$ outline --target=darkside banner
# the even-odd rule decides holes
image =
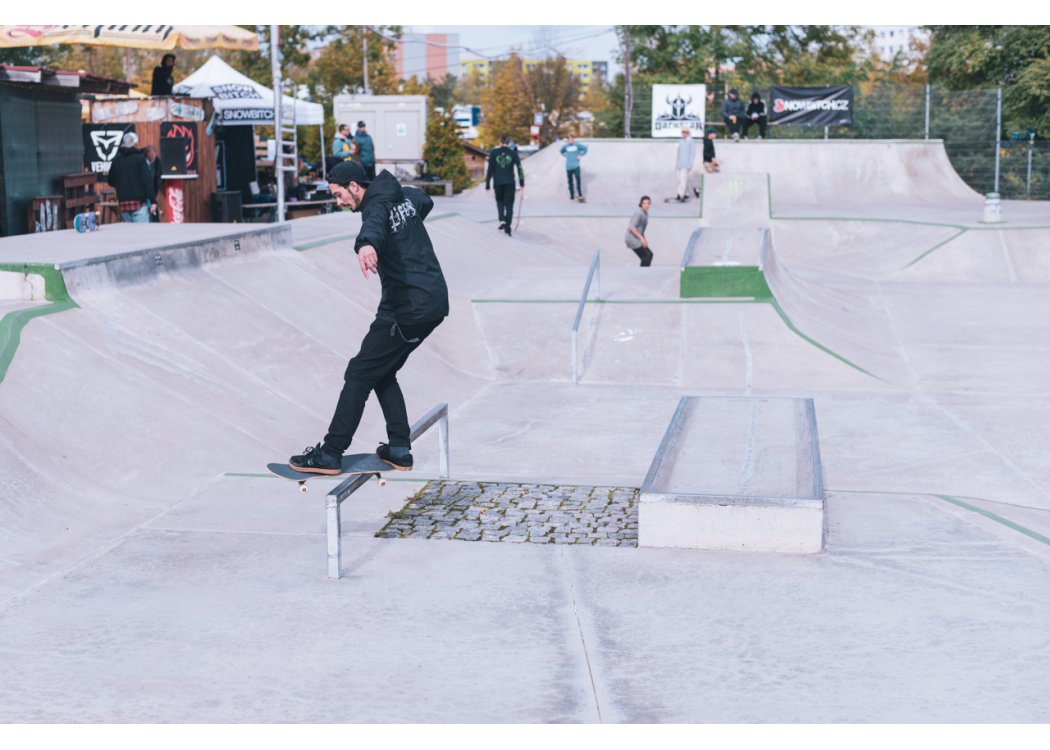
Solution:
[[[770,98],[771,102],[769,120],[770,124],[786,125],[829,126],[852,125],[853,91],[850,85],[827,87],[788,87],[776,86],[771,87]]]

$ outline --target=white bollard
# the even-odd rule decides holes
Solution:
[[[1002,223],[1001,212],[1001,206],[1000,195],[996,192],[986,194],[983,218],[981,223]]]

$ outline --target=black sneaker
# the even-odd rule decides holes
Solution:
[[[290,467],[300,472],[336,475],[341,474],[341,456],[335,456],[323,450],[320,443],[313,447],[307,447],[301,455],[293,455],[288,462]]]
[[[400,471],[408,471],[412,470],[413,464],[413,459],[410,451],[405,448],[392,448],[388,443],[381,443],[377,449],[376,453],[381,460]]]
[[[505,224],[504,229],[505,233],[509,236],[511,236],[511,227],[510,223],[506,223],[508,224]]]
[[[506,222],[502,221],[500,221],[498,226],[498,230],[501,231],[505,230],[506,226]]]

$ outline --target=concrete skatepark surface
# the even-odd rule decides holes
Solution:
[[[1002,225],[981,224],[983,201],[953,174],[940,142],[718,142],[722,173],[704,178],[702,200],[663,204],[674,188],[673,143],[593,140],[582,166],[586,205],[568,202],[563,160],[552,146],[527,159],[523,223],[512,238],[496,232],[493,194],[480,187],[437,203],[427,223],[450,287],[452,314],[398,375],[413,419],[440,401],[449,403],[454,480],[638,487],[682,395],[813,398],[828,500],[825,551],[810,555],[375,538],[376,531],[438,470],[434,435],[416,442],[416,471],[358,491],[343,506],[343,579],[324,577],[324,479],[305,497],[263,469],[322,437],[347,365],[376,309],[379,281],[362,279],[351,247],[360,218],[344,213],[273,225],[109,226],[89,236],[70,231],[0,240],[0,315],[45,311],[22,323],[0,390],[0,722],[713,722],[1046,722],[1045,675],[1050,664],[1050,457],[1044,447],[1050,404],[1045,373],[1050,365],[1050,205],[1005,202]],[[704,258],[752,263],[756,230],[771,229],[764,271],[776,302],[679,299],[678,276],[684,248],[697,227],[709,231]],[[580,333],[580,384],[571,384],[569,332],[593,250],[601,249],[601,301],[587,304]],[[622,242],[627,220],[643,191],[655,198],[648,230],[655,265],[643,270]],[[33,269],[58,265],[74,306],[47,312]],[[368,451],[385,438],[380,411],[370,402],[352,451]]]

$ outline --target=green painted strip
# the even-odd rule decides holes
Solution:
[[[722,299],[709,299],[697,298],[695,299],[644,300],[587,300],[588,305],[602,304],[615,305],[664,305],[687,304],[756,304],[769,302],[766,300],[760,300],[740,298]],[[470,303],[485,304],[569,304],[578,305],[580,300],[564,299],[472,299]]]
[[[61,312],[78,306],[74,300],[66,299],[30,309],[12,312],[0,318],[0,383],[4,379],[20,342],[21,331],[29,321],[36,317]]]
[[[925,491],[891,491],[869,490],[846,490],[826,488],[827,492],[832,492],[840,494],[873,494],[903,496],[937,496],[936,494]],[[969,496],[952,496],[958,499],[970,500],[1015,508],[1040,512],[1050,513],[1050,508],[1042,508],[1001,501]]]
[[[947,495],[934,494],[936,495],[932,495],[946,502],[976,513],[1044,544],[1050,547],[1050,538],[1038,533],[989,511],[962,501],[958,498]]]
[[[914,265],[938,249],[946,245],[968,231],[967,229],[961,229],[960,231],[943,241],[935,245],[917,257],[905,266],[905,269]]]
[[[45,283],[45,298],[50,301],[59,302],[71,300],[61,272],[52,264],[38,264],[26,263],[8,264],[0,264],[0,271],[12,272],[28,275],[32,274],[41,276]]]
[[[294,249],[301,252],[323,246],[352,239],[356,239],[357,234],[349,234],[330,237],[300,245],[293,246]]]
[[[680,296],[684,298],[700,297],[705,298],[717,297],[724,298],[732,298],[743,297],[758,300],[772,300],[773,296],[762,272],[757,266],[692,266],[682,269],[680,276]]]
[[[805,334],[794,325],[775,299],[770,302],[774,309],[788,328],[798,335],[798,336],[812,345],[843,363],[853,368],[882,382],[890,382],[868,371],[813,339]]]

